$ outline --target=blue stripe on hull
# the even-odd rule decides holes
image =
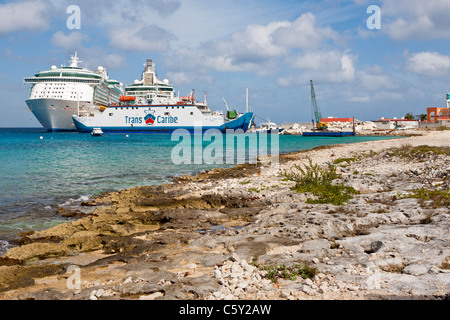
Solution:
[[[353,136],[357,135],[353,132],[303,132],[303,136],[321,136],[336,137],[340,137]]]
[[[47,129],[48,132],[77,132],[77,129],[63,129],[54,128],[50,129]]]

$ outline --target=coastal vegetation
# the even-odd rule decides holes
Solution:
[[[299,172],[284,172],[283,175],[287,181],[292,181],[296,182],[295,186],[291,189],[301,193],[310,193],[316,197],[313,198],[309,197],[306,202],[310,204],[321,204],[330,203],[336,205],[341,205],[351,199],[357,193],[359,192],[352,187],[341,184],[334,184],[333,181],[340,178],[340,176],[336,171],[336,167],[330,163],[326,168],[321,168],[318,164],[314,164],[310,158],[308,158],[309,163],[303,168],[298,165],[293,166]]]
[[[429,146],[425,145],[414,147],[409,144],[405,144],[398,148],[392,149],[387,153],[391,157],[398,157],[410,160],[416,159],[425,161],[427,156],[432,155],[443,155],[447,156],[450,155],[450,147],[446,147],[442,146],[439,147],[435,146]]]
[[[358,153],[354,155],[351,157],[345,157],[339,158],[333,161],[332,163],[335,165],[339,165],[342,167],[349,165],[353,162],[357,162],[362,160],[363,159],[368,157],[372,157],[376,155],[377,153],[372,150],[368,151],[370,152],[364,153]],[[346,164],[343,163],[345,162]]]
[[[418,199],[418,203],[423,207],[429,206],[433,208],[446,207],[450,206],[450,189],[438,190],[429,190],[425,188],[421,188],[419,189],[413,190],[413,192],[403,197],[404,198],[413,198]]]
[[[306,279],[310,279],[314,277],[318,272],[316,268],[312,268],[306,265],[298,264],[291,266],[273,264],[266,266],[259,266],[259,270],[266,271],[265,277],[270,280],[274,283],[279,279],[285,279],[295,281],[299,277]]]

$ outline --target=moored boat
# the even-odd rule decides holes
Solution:
[[[91,133],[92,136],[103,136],[104,133],[103,132],[101,128],[94,128]]]
[[[102,107],[100,106],[118,102],[120,95],[123,93],[122,84],[115,80],[109,78],[105,68],[100,66],[95,71],[77,66],[80,62],[76,52],[71,58],[71,62],[69,66],[51,66],[50,70],[38,72],[34,77],[28,77],[24,79],[24,82],[32,85],[26,102],[29,108],[37,119],[46,130],[51,131],[77,131],[72,119],[72,115],[76,115],[82,112],[94,112]]]
[[[108,105],[94,113],[90,112],[85,112],[73,116],[73,121],[79,132],[91,132],[93,128],[100,127],[105,132],[127,132],[160,133],[172,132],[178,129],[182,129],[192,132],[199,130],[205,131],[215,129],[224,133],[228,130],[239,130],[247,131],[252,122],[253,112],[240,113],[235,110],[230,110],[225,114],[210,109],[205,96],[203,102],[196,101],[194,89],[187,97],[175,96],[173,88],[167,79],[161,81],[157,78],[155,69],[151,60],[147,60],[146,68],[143,73],[142,80],[138,80],[125,88],[126,95],[120,97],[118,103]]]

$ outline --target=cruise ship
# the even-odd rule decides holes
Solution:
[[[72,117],[77,130],[84,133],[89,133],[98,127],[104,132],[130,132],[163,133],[172,132],[177,129],[184,129],[194,133],[200,126],[203,132],[210,129],[216,129],[222,132],[240,129],[247,131],[253,119],[253,113],[249,112],[241,114],[234,110],[229,110],[225,113],[213,111],[209,108],[205,94],[203,101],[199,102],[195,100],[195,91],[184,97],[175,94],[174,89],[167,79],[162,81],[158,79],[152,60],[148,59],[141,80],[137,80],[131,85],[125,86],[125,95],[121,96],[118,103],[113,103],[101,108],[96,113],[84,112]]]
[[[119,102],[120,97],[123,93],[123,85],[118,81],[109,79],[106,69],[100,66],[94,71],[79,66],[80,61],[76,51],[75,55],[71,56],[71,62],[69,66],[62,66],[59,68],[55,66],[51,66],[50,70],[38,72],[34,77],[28,77],[24,79],[24,82],[32,85],[30,89],[26,103],[32,112],[45,129],[49,131],[77,131],[71,116],[83,113],[92,113],[100,109],[101,106]]]

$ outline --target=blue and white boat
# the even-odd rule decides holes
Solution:
[[[74,124],[79,132],[86,133],[91,132],[95,128],[100,128],[104,132],[169,133],[179,129],[185,129],[192,133],[201,128],[203,132],[210,129],[216,129],[224,133],[228,130],[242,129],[244,132],[248,130],[253,118],[253,112],[241,114],[236,111],[229,111],[225,114],[210,109],[206,100],[206,94],[203,102],[196,101],[194,91],[186,97],[175,96],[174,91],[168,80],[160,81],[157,77],[152,61],[148,59],[146,67],[143,73],[141,81],[137,80],[125,88],[126,95],[121,97],[118,103],[109,105],[102,108],[97,112],[81,113],[73,117]]]

